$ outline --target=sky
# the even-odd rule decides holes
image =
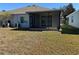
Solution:
[[[33,5],[34,3],[0,3],[0,11],[5,10],[10,10],[19,8],[24,7],[29,5]],[[58,8],[68,5],[68,3],[35,3],[36,6],[37,5],[48,8]],[[79,3],[74,3],[73,6],[76,10],[79,10]]]

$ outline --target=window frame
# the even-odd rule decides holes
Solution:
[[[24,17],[22,15],[20,18],[20,22],[22,23],[26,22],[24,20]]]
[[[71,16],[71,23],[75,22],[74,21],[73,16]]]

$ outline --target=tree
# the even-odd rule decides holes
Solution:
[[[66,6],[60,7],[62,16],[62,21],[61,22],[65,24],[66,24],[68,20],[67,21],[66,16],[70,14],[75,11],[75,9],[72,4],[73,3],[70,3]]]
[[[12,17],[10,13],[8,12],[3,12],[0,16],[1,16],[0,19],[1,20],[1,24],[3,27],[7,26],[8,22],[8,19],[9,21]]]
[[[2,10],[2,12],[6,12],[6,10]]]
[[[65,17],[75,11],[75,8],[74,8],[72,3],[69,3],[64,9],[64,17]]]

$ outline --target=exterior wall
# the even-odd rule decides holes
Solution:
[[[29,24],[30,22],[29,22],[29,14],[13,14],[12,16],[13,16],[13,19],[11,20],[11,25],[14,27],[16,26],[16,24],[20,23],[22,27],[26,27],[26,28],[29,28],[30,27],[30,24]],[[44,12],[44,13],[36,13],[40,15],[40,18],[41,16],[48,16],[49,14],[50,13],[50,16],[52,16],[52,26],[51,26],[52,28],[57,28],[60,27],[60,12],[59,11],[58,12],[56,11],[55,12],[49,12],[49,13],[48,12]],[[22,23],[20,22],[20,17],[24,17],[24,19],[27,21],[25,23]],[[39,20],[41,20],[41,18]],[[41,22],[41,21],[40,21]],[[40,24],[41,24],[41,23]]]
[[[52,27],[56,27],[60,26],[59,22],[60,24],[60,17],[58,13],[56,13],[52,15]]]
[[[28,29],[29,25],[29,15],[27,14],[16,14],[12,15],[13,17],[12,21],[11,19],[11,24],[14,28],[16,25],[16,24],[20,23],[22,27],[27,27]],[[24,17],[24,19],[26,22],[25,23],[21,23],[20,18],[20,17]]]
[[[79,12],[75,13],[73,13],[73,14],[67,17],[68,19],[69,17],[69,25],[79,28]],[[72,19],[73,17],[73,21],[72,23]]]

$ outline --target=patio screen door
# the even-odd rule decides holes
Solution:
[[[42,16],[41,19],[41,27],[46,27],[46,20],[47,22],[46,18],[48,18],[46,16]]]

